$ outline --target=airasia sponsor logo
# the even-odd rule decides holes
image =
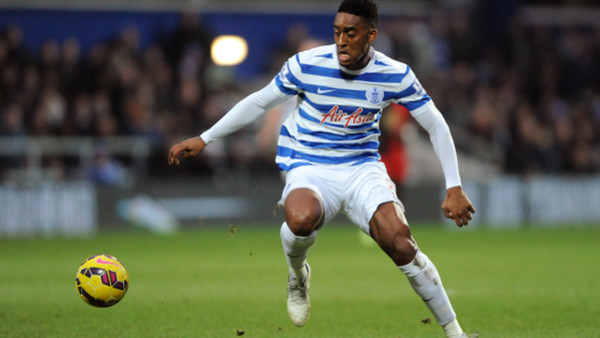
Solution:
[[[340,109],[338,105],[334,105],[329,112],[324,115],[321,121],[322,125],[326,122],[332,122],[337,123],[341,122],[345,123],[343,127],[347,127],[350,125],[357,125],[366,123],[371,122],[375,120],[375,114],[371,113],[361,115],[363,109],[362,107],[357,109],[351,113],[347,113]]]

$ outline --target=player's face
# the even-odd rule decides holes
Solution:
[[[334,30],[334,37],[337,49],[337,54],[340,65],[353,70],[360,69],[367,65],[370,59],[369,51],[372,43],[377,35],[377,30],[371,27],[367,24],[366,20],[358,16],[341,12],[336,15],[333,26]]]

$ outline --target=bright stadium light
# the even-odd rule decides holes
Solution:
[[[246,40],[240,36],[226,35],[222,35],[213,40],[211,48],[211,56],[214,63],[220,66],[232,66],[237,65],[244,61],[247,55],[248,49]]]

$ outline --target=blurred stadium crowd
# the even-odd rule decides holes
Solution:
[[[460,150],[469,151],[469,143],[480,143],[501,153],[500,162],[505,172],[525,175],[538,173],[579,174],[597,173],[600,169],[600,27],[525,25],[517,20],[511,20],[502,34],[492,38],[479,34],[482,28],[467,11],[439,12],[426,18],[384,17],[375,48],[411,66],[450,124]],[[0,40],[0,136],[94,136],[100,138],[119,135],[150,137],[155,146],[148,168],[150,177],[166,174],[166,154],[170,145],[188,136],[198,134],[211,125],[242,97],[269,81],[279,68],[283,60],[299,49],[302,42],[310,37],[298,30],[273,51],[273,67],[253,83],[239,83],[221,74],[222,70],[211,63],[209,50],[213,35],[192,15],[183,15],[180,25],[168,38],[141,49],[135,29],[127,29],[110,41],[100,41],[84,54],[75,38],[63,41],[49,40],[38,50],[28,50],[24,44],[22,30],[17,26],[4,27]],[[253,137],[260,128],[261,122],[240,132],[204,155],[206,161],[196,161],[188,167],[190,173],[210,173],[222,169],[275,170],[271,151],[262,151]],[[24,165],[25,158],[16,158],[0,163],[0,172]],[[69,158],[54,157],[45,159],[47,165],[69,169]],[[112,161],[126,163],[127,159],[112,156]],[[110,152],[99,150],[99,155],[111,157]]]

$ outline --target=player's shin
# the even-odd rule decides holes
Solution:
[[[284,254],[289,267],[289,271],[290,275],[299,279],[302,280],[306,277],[307,273],[306,266],[306,255],[309,248],[314,242],[316,238],[316,231],[308,236],[298,236],[293,234],[285,222],[283,222],[280,233]]]
[[[411,285],[416,292],[424,301],[435,317],[438,323],[446,330],[446,325],[458,334],[463,333],[456,320],[456,316],[442,283],[438,272],[436,268],[426,255],[419,251],[414,259],[411,263],[398,267],[407,277]],[[447,332],[448,336],[453,336],[455,335]]]

